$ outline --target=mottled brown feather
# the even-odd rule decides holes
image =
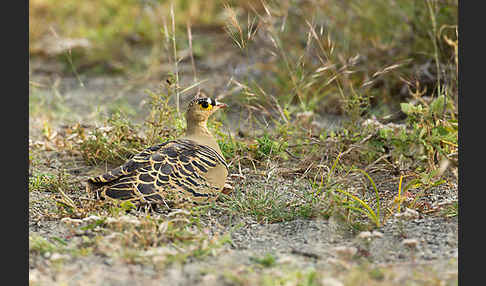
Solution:
[[[221,188],[211,185],[204,177],[210,169],[220,165],[228,167],[223,157],[210,147],[199,144],[192,140],[184,139],[178,139],[159,144],[144,150],[122,165],[102,175],[88,179],[88,190],[98,192],[101,196],[114,199],[147,202],[158,202],[188,200],[203,202],[213,200],[218,194]]]
[[[218,144],[207,128],[207,120],[215,111],[226,106],[215,99],[196,97],[188,103],[186,115],[187,127],[185,136],[181,139],[170,141],[150,147],[139,153],[122,165],[102,175],[88,179],[86,189],[90,192],[95,191],[102,197],[112,199],[162,203],[182,201],[196,201],[201,202],[213,200],[219,194],[223,187],[228,173],[228,168]]]

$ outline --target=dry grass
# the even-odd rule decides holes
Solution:
[[[379,228],[397,214],[404,216],[415,210],[426,216],[457,217],[457,203],[440,204],[430,201],[439,185],[454,188],[458,178],[453,176],[457,161],[457,18],[453,1],[343,1],[334,4],[311,2],[295,5],[290,1],[238,1],[219,3],[215,1],[171,2],[143,4],[129,1],[102,1],[96,5],[68,1],[60,7],[52,1],[30,1],[30,56],[53,56],[43,40],[55,32],[61,42],[69,38],[88,39],[91,47],[72,47],[56,55],[79,75],[84,75],[79,63],[98,66],[101,61],[124,67],[124,73],[143,79],[158,77],[163,84],[160,91],[147,90],[149,105],[143,124],[132,124],[130,115],[119,113],[103,119],[102,125],[65,124],[61,129],[52,121],[66,118],[53,116],[58,113],[70,114],[61,102],[47,100],[40,95],[31,97],[30,114],[45,121],[44,130],[29,147],[30,170],[29,189],[34,195],[32,220],[51,220],[76,239],[70,241],[31,235],[29,253],[44,263],[53,252],[76,257],[107,257],[121,263],[165,268],[174,263],[184,263],[217,256],[228,242],[230,237],[214,231],[220,223],[230,226],[232,218],[266,224],[297,220],[336,217],[348,233]],[[131,205],[98,201],[83,194],[81,183],[89,173],[117,165],[147,146],[180,136],[185,126],[180,114],[182,96],[202,92],[207,76],[198,69],[205,54],[195,52],[204,33],[204,29],[226,35],[233,48],[226,47],[243,67],[244,72],[239,74],[231,69],[225,92],[219,95],[241,111],[250,128],[225,128],[232,123],[224,116],[213,118],[210,125],[229,164],[234,193],[208,206],[162,214],[133,210]],[[338,261],[333,272],[295,270],[291,272],[273,256],[261,254],[254,264],[239,271],[227,270],[218,272],[222,280],[241,285],[292,283],[296,285],[321,285],[331,276],[350,284],[387,285],[413,278],[418,284],[454,282],[457,276],[441,278],[439,274],[426,277],[421,270],[405,275],[392,267],[371,265],[355,261]],[[342,128],[330,129],[319,125],[319,118],[330,111],[345,118]],[[73,161],[79,171],[68,180],[53,169],[67,170]],[[169,63],[171,72],[157,75],[158,65]],[[397,111],[404,113],[404,120],[388,119]],[[139,48],[151,50],[143,57],[137,57]],[[182,84],[184,78],[192,78],[186,86]],[[63,98],[56,88],[56,98]],[[138,68],[129,67],[137,62]]]

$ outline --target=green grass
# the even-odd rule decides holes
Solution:
[[[172,19],[170,1],[146,2],[126,0],[103,0],[96,4],[72,1],[59,5],[55,0],[29,2],[30,58],[46,58],[45,36],[89,39],[92,48],[69,50],[48,59],[64,63],[63,76],[113,75],[121,72],[131,80],[155,79],[163,83],[163,91],[146,90],[149,100],[146,111],[138,114],[126,99],[118,98],[106,108],[107,116],[98,118],[100,127],[74,124],[60,130],[58,123],[70,122],[72,112],[56,84],[42,87],[32,82],[29,98],[29,116],[44,120],[41,139],[49,146],[33,144],[29,151],[30,169],[29,192],[49,192],[49,203],[58,206],[35,211],[54,224],[61,218],[85,219],[94,214],[98,219],[66,227],[67,237],[29,235],[29,254],[42,262],[52,253],[68,254],[73,258],[96,257],[123,264],[137,264],[160,270],[174,265],[219,258],[231,243],[231,232],[217,233],[215,227],[236,228],[250,221],[266,224],[305,219],[337,218],[338,224],[351,234],[380,227],[394,214],[410,208],[420,211],[430,192],[450,180],[447,173],[457,165],[458,140],[457,91],[457,2],[424,0],[376,1],[348,0],[330,3],[315,1],[294,2],[268,1],[230,1],[228,6],[216,1],[175,1]],[[234,79],[225,86],[218,84],[213,95],[239,87],[221,99],[248,116],[249,132],[233,125],[229,116],[216,115],[209,124],[230,167],[230,173],[244,175],[232,179],[234,192],[211,204],[162,214],[145,213],[128,203],[106,203],[87,199],[80,186],[82,177],[45,172],[45,167],[67,168],[68,163],[49,159],[67,156],[80,165],[116,166],[147,146],[179,137],[186,123],[178,114],[174,99],[187,95],[208,83],[206,79],[214,75],[206,57],[217,55],[222,47],[244,72],[232,72],[229,68],[216,71],[219,76]],[[206,270],[231,285],[322,285],[330,276],[346,285],[392,285],[402,276],[420,285],[457,284],[457,275],[446,276],[421,264],[405,270],[371,263],[363,257],[335,267],[306,269],[271,253],[252,254],[251,263]],[[312,123],[328,112],[344,117],[342,129],[318,129]],[[458,216],[458,203],[454,202],[442,207],[437,214],[446,217]],[[395,112],[403,112],[400,129],[384,123]],[[194,36],[190,44],[187,33],[188,20]],[[366,127],[361,124],[374,116],[378,119]],[[195,62],[193,66],[187,50],[191,45]],[[183,87],[182,78],[195,78]],[[176,66],[173,58],[186,55]],[[144,116],[143,123],[133,124],[140,116]],[[192,69],[197,71],[197,82]]]
[[[456,217],[458,216],[459,208],[457,200],[450,205],[446,207],[443,211],[443,215],[446,217],[450,218],[451,217]]]
[[[45,116],[50,119],[73,120],[70,118],[72,111],[65,103],[65,98],[62,97],[56,88],[52,87],[49,91],[44,88],[40,88],[32,87],[32,91],[29,94],[29,116],[35,117],[40,116]],[[48,113],[44,112],[47,110],[51,111]]]
[[[249,183],[243,182],[237,184],[233,193],[229,196],[222,196],[221,203],[216,208],[235,216],[248,216],[253,217],[258,223],[273,223],[293,220],[299,218],[305,218],[309,219],[318,217],[325,218],[329,217],[329,202],[322,198],[316,197],[314,192],[305,181],[298,184],[291,184],[287,181],[284,185],[273,180],[266,182],[260,181],[256,183]]]
[[[271,267],[276,265],[276,260],[275,256],[269,253],[268,253],[261,257],[252,257],[251,260],[258,264],[262,265],[264,267]]]
[[[75,141],[75,145],[80,144],[76,147],[80,152],[84,159],[89,163],[95,165],[103,163],[107,163],[115,165],[124,163],[129,158],[133,155],[139,152],[146,146],[144,138],[140,137],[137,131],[137,127],[119,113],[116,113],[107,119],[106,124],[103,128],[97,128],[93,130],[87,130],[79,125],[74,131],[80,141]]]
[[[83,255],[88,253],[110,257],[130,263],[144,264],[162,268],[171,263],[184,263],[189,260],[202,259],[215,255],[226,243],[230,242],[230,237],[226,234],[219,235],[209,237],[200,226],[193,222],[189,212],[181,212],[171,215],[170,219],[151,215],[141,216],[126,215],[126,209],[121,212],[114,212],[110,210],[111,214],[105,213],[106,209],[102,208],[96,211],[98,219],[86,219],[80,224],[67,224],[68,228],[78,233],[81,239],[71,240],[65,247],[66,252]],[[43,239],[37,239],[31,248],[36,251],[45,252],[53,250],[54,245]],[[81,248],[86,250],[74,251]]]
[[[125,67],[135,68],[141,64],[135,49],[141,46],[154,46],[148,49],[151,61],[158,61],[164,56],[159,49],[163,43],[163,31],[170,23],[169,13],[172,4],[168,2],[154,2],[146,3],[130,0],[105,0],[94,3],[82,3],[75,1],[67,1],[60,5],[54,0],[42,1],[35,0],[29,2],[29,37],[31,54],[41,56],[48,52],[46,41],[53,43],[64,38],[87,39],[90,43],[90,49],[74,49],[65,54],[58,55],[57,59],[65,63],[67,72],[81,68],[102,71],[124,71]],[[188,1],[176,1],[173,8],[177,16],[177,28],[180,35],[184,36],[186,21],[190,19],[191,25],[212,25],[218,22],[214,16],[222,7],[215,1],[191,1],[189,6]],[[181,41],[183,43],[187,46],[187,41]],[[102,70],[98,69],[105,66]]]
[[[457,110],[454,101],[457,91],[456,63],[454,57],[457,44],[453,28],[457,23],[456,6],[452,3],[442,5],[432,1],[362,1],[348,0],[338,4],[306,3],[302,5],[281,5],[276,1],[251,1],[249,5],[239,1],[233,1],[227,5],[213,1],[178,2],[173,8],[169,3],[152,3],[146,7],[135,1],[118,0],[100,2],[97,6],[87,3],[68,2],[61,7],[50,1],[30,1],[30,36],[33,48],[49,30],[49,21],[56,23],[66,19],[63,25],[56,25],[57,33],[71,37],[87,37],[97,45],[87,55],[70,53],[75,62],[86,58],[129,63],[133,57],[138,62],[146,60],[132,56],[135,48],[144,46],[160,52],[145,65],[159,64],[166,58],[176,71],[178,63],[173,61],[175,56],[188,46],[185,18],[189,16],[192,25],[215,25],[226,29],[228,40],[235,42],[234,53],[242,52],[243,61],[256,63],[249,67],[247,76],[237,79],[243,88],[236,96],[241,98],[240,103],[245,108],[257,107],[273,111],[269,119],[278,132],[267,132],[261,137],[253,138],[256,149],[250,144],[242,144],[230,136],[220,136],[220,145],[228,158],[237,159],[254,152],[247,160],[253,164],[264,159],[277,158],[288,160],[287,146],[309,143],[309,127],[296,121],[297,113],[310,111],[318,114],[327,104],[335,106],[351,120],[344,125],[348,133],[340,135],[341,146],[336,149],[345,150],[358,139],[355,135],[363,132],[359,122],[373,114],[383,116],[382,110],[402,110],[408,117],[407,130],[397,134],[382,128],[368,143],[374,144],[359,152],[360,159],[369,164],[391,149],[392,160],[420,162],[412,167],[429,172],[437,166],[436,156],[446,157],[457,151]],[[170,72],[169,76],[175,84],[167,87],[167,94],[158,94],[148,91],[153,104],[151,114],[147,119],[146,142],[133,134],[134,126],[122,121],[132,116],[134,112],[121,101],[111,107],[111,112],[122,108],[126,113],[107,124],[116,126],[110,134],[95,133],[86,140],[82,148],[85,159],[95,164],[102,162],[119,163],[140,147],[180,135],[184,122],[171,113],[168,103],[169,98],[178,97],[185,87],[179,86],[179,72]],[[436,67],[429,72],[439,80],[427,83],[419,76],[417,67],[428,61],[433,61]],[[398,90],[409,87],[409,98],[421,103],[403,102]],[[43,102],[42,97],[33,97],[30,106],[31,113]],[[134,45],[125,43],[129,37],[138,37],[140,43]],[[327,24],[320,21],[322,15],[344,15],[339,18],[329,16]],[[422,100],[423,95],[437,98],[429,104]],[[327,136],[327,130],[317,135],[323,144]],[[252,80],[253,69],[265,75]],[[262,57],[254,52],[259,47],[266,54]],[[418,146],[419,152],[410,154],[411,150],[410,146]],[[196,47],[201,43],[193,39],[190,46]],[[268,53],[274,60],[265,62]],[[386,102],[387,107],[379,106],[377,102]],[[265,41],[255,36],[260,32]],[[124,132],[129,139],[122,139]],[[175,129],[163,130],[175,125]],[[303,19],[300,14],[309,15]]]
[[[45,173],[39,173],[33,175],[29,177],[29,192],[50,192],[55,193],[59,192],[59,189],[66,189],[69,185],[69,175],[62,173],[55,174]]]
[[[60,250],[61,246],[57,245],[38,235],[31,235],[33,236],[29,236],[29,252],[35,252],[40,254],[43,255],[47,253],[52,253]]]
[[[276,1],[252,1],[252,6],[236,0],[225,6],[212,1],[179,2],[171,9],[170,3],[154,3],[145,8],[136,1],[102,1],[97,5],[69,1],[60,7],[53,1],[30,1],[30,34],[32,56],[41,56],[38,46],[43,36],[52,32],[45,23],[65,23],[55,26],[56,33],[64,37],[87,38],[96,46],[84,51],[74,50],[57,58],[76,71],[80,62],[92,63],[108,62],[131,67],[123,70],[150,77],[150,71],[138,72],[168,62],[175,71],[182,62],[173,62],[177,55],[189,47],[186,31],[186,16],[190,16],[191,25],[221,27],[220,33],[235,44],[232,51],[248,66],[247,74],[235,79],[241,88],[239,92],[229,95],[243,109],[260,112],[266,116],[264,121],[251,118],[250,123],[261,131],[263,135],[247,134],[243,140],[223,126],[231,123],[223,116],[212,119],[210,125],[233,174],[247,168],[268,177],[266,181],[248,179],[237,184],[233,194],[224,198],[215,208],[228,214],[250,216],[260,223],[272,223],[304,218],[328,217],[337,213],[342,214],[350,225],[362,224],[363,218],[378,228],[387,216],[406,207],[415,208],[427,190],[445,182],[441,165],[448,160],[453,161],[458,149],[457,82],[455,51],[457,43],[453,28],[457,25],[456,6],[429,1],[343,1],[338,4],[312,3],[281,5]],[[82,156],[86,163],[93,165],[119,165],[145,147],[181,136],[186,123],[170,101],[195,90],[205,79],[181,87],[182,74],[170,72],[159,78],[170,79],[162,92],[147,90],[150,108],[143,124],[133,124],[134,111],[125,100],[119,99],[111,106],[101,128],[72,126],[58,151],[69,151]],[[398,185],[398,201],[387,201],[381,196],[371,172],[364,170],[386,162],[384,170],[390,173],[397,171],[413,173],[413,177],[406,185],[401,174],[390,176]],[[48,97],[34,87],[29,99],[29,115],[38,116],[44,108],[67,117],[69,111],[56,87],[50,89],[56,96]],[[340,130],[313,129],[311,123],[331,106],[347,119]],[[49,174],[36,174],[29,179],[29,191],[54,191],[65,186],[66,181]],[[396,129],[383,125],[362,127],[363,121],[374,116],[383,119],[393,111],[404,112],[403,128]],[[281,184],[270,174],[278,168],[291,169],[292,180],[311,183],[292,186],[292,192],[282,191]],[[359,170],[373,189],[373,200],[361,195],[368,187],[350,188],[353,182],[348,179],[351,170]],[[205,34],[200,34],[201,40],[192,39],[193,53],[196,58],[203,58],[210,45],[201,47]],[[404,204],[402,195],[412,186],[421,189],[413,202]],[[427,80],[418,72],[425,62],[434,62],[434,68],[429,71],[433,80]],[[137,49],[149,49],[148,58],[134,56]],[[159,244],[147,231],[146,245]],[[46,123],[43,134],[48,137],[54,127]],[[157,233],[156,223],[147,223],[148,229]],[[446,215],[454,216],[458,212],[452,205]],[[191,255],[205,254],[207,249],[196,249]],[[127,260],[136,259],[136,253],[126,252]],[[112,213],[122,213],[128,210],[122,207]],[[302,114],[310,114],[308,119],[302,119]]]

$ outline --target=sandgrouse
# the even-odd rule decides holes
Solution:
[[[196,97],[189,102],[186,113],[187,130],[182,138],[165,142],[148,148],[137,154],[122,165],[102,175],[88,179],[86,190],[90,192],[96,191],[99,197],[120,200],[128,200],[139,203],[164,204],[184,201],[201,202],[213,201],[223,189],[228,173],[228,168],[219,146],[207,127],[208,118],[216,111],[227,106],[227,105],[212,98],[202,97]]]

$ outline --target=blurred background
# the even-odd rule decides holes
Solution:
[[[54,126],[79,123],[87,125],[106,122],[106,118],[117,116],[138,124],[154,117],[151,107],[155,95],[167,98],[168,110],[158,118],[168,118],[174,108],[179,119],[186,102],[198,92],[218,98],[232,107],[216,117],[215,126],[224,126],[220,136],[251,138],[268,133],[278,139],[303,138],[298,144],[314,138],[326,139],[330,133],[344,128],[344,136],[351,136],[350,142],[359,142],[366,134],[361,123],[370,119],[374,127],[390,123],[405,124],[414,131],[406,135],[395,132],[381,133],[373,148],[379,148],[368,160],[376,159],[389,148],[396,149],[397,158],[413,144],[421,145],[422,160],[434,166],[447,154],[454,154],[457,147],[458,45],[458,0],[352,0],[330,1],[295,0],[278,1],[262,0],[240,1],[154,1],[118,0],[80,1],[30,0],[29,5],[29,82],[30,137],[45,134],[46,124]],[[176,126],[176,130],[183,128],[184,122],[167,120],[156,124]],[[158,131],[160,140],[180,133]],[[420,133],[425,125],[429,131]]]
[[[410,96],[407,86],[419,84],[421,89],[426,89],[426,96],[432,96],[440,83],[445,85],[451,98],[457,99],[457,17],[458,1],[438,0],[419,0],[265,1],[256,0],[244,1],[151,1],[121,0],[79,1],[31,0],[29,4],[30,75],[33,82],[46,83],[46,75],[63,77],[114,76],[126,76],[133,86],[142,81],[164,81],[168,74],[174,74],[174,35],[182,87],[195,79],[211,79],[199,85],[210,92],[222,93],[235,87],[230,78],[247,85],[256,80],[263,90],[273,95],[282,104],[294,104],[301,110],[341,114],[346,111],[339,87],[347,94],[351,86],[358,92],[363,93],[378,116],[399,109],[399,103]],[[340,85],[326,83],[334,76],[339,74]],[[328,65],[327,69],[316,73],[319,68]],[[365,89],[360,86],[371,80]]]

